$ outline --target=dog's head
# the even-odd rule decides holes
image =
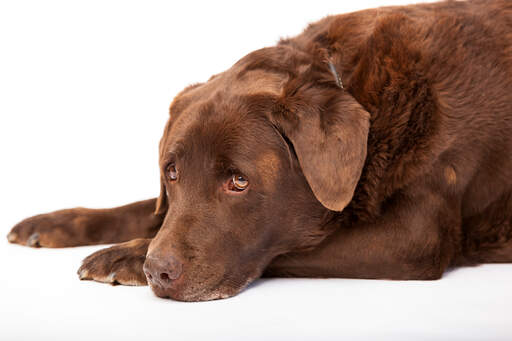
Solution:
[[[331,211],[342,211],[351,199],[362,171],[366,155],[369,115],[348,93],[339,88],[324,61],[313,62],[311,57],[285,46],[257,50],[243,58],[227,71],[214,76],[206,83],[189,86],[176,97],[170,108],[170,117],[160,144],[161,193],[155,214],[166,214],[161,229],[150,244],[144,268],[153,291],[159,296],[188,301],[208,300],[233,296],[258,277],[273,258],[280,254],[310,248],[318,244],[328,233],[325,217]]]

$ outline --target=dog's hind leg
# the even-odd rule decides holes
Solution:
[[[492,249],[488,249],[480,253],[480,259],[482,263],[512,263],[512,238],[506,242],[502,244],[498,247]]]
[[[151,238],[158,232],[164,216],[154,214],[156,203],[156,198],[110,209],[98,209],[76,208],[56,211],[51,213],[34,216],[24,220],[16,225],[7,236],[9,242],[35,247],[66,247],[123,242],[138,238]]]
[[[479,263],[512,263],[512,191],[511,191],[500,196],[483,211],[479,214],[465,219],[463,223],[464,230],[466,231],[465,256],[469,261]]]

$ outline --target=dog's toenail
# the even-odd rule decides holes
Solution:
[[[114,272],[110,274],[109,274],[106,279],[106,282],[111,283],[113,285],[117,284],[116,283],[116,281],[115,277],[116,273]]]
[[[16,241],[18,236],[15,232],[10,232],[7,236],[8,241],[12,243]]]
[[[82,269],[78,271],[79,279],[82,280],[86,279],[88,276],[88,271],[86,269]]]
[[[33,247],[38,247],[40,246],[39,241],[39,233],[34,233],[29,237],[27,241],[27,245]]]

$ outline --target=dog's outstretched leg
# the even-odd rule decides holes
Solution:
[[[46,214],[37,215],[24,220],[16,225],[7,236],[8,242],[35,247],[66,247],[123,242],[138,238],[151,238],[158,232],[164,216],[154,215],[156,199],[150,199],[123,206],[109,209],[97,209],[77,208],[61,210]]]

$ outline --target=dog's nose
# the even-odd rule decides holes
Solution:
[[[159,258],[148,256],[145,261],[143,268],[144,272],[149,283],[154,286],[158,286],[163,289],[167,289],[171,287],[173,281],[178,279],[182,272],[182,264],[176,258],[172,256],[168,256]]]

